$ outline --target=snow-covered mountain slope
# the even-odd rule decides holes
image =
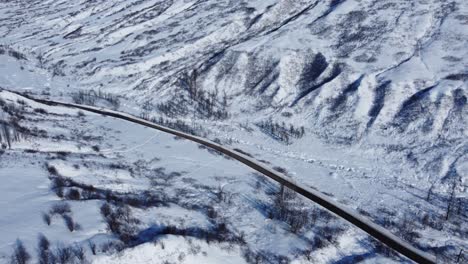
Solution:
[[[348,144],[380,144],[383,138],[392,138],[386,143],[397,149],[421,149],[413,151],[421,169],[434,162],[439,169],[424,172],[440,179],[448,173],[444,166],[455,167],[466,151],[468,52],[468,35],[467,28],[468,4],[464,1],[365,1],[343,0],[324,1],[292,0],[270,1],[183,1],[123,1],[5,1],[0,4],[1,23],[0,28],[1,43],[23,54],[32,63],[47,70],[52,75],[46,86],[68,92],[80,89],[98,89],[119,95],[155,114],[168,105],[177,106],[172,111],[183,116],[196,111],[202,117],[220,117],[207,112],[213,109],[228,112],[231,118],[259,122],[271,117],[278,120],[304,126],[325,141]],[[193,109],[201,103],[212,107],[207,110]],[[445,149],[441,153],[431,150],[450,146],[451,150]],[[55,84],[64,78],[69,87]]]
[[[387,217],[396,222],[411,217],[423,223],[415,243],[427,250],[433,249],[456,256],[460,248],[466,247],[466,225],[456,225],[466,219],[468,167],[468,111],[467,98],[468,70],[468,3],[464,1],[423,0],[409,1],[381,0],[259,0],[243,1],[211,0],[11,1],[0,1],[0,87],[13,90],[28,91],[36,95],[114,108],[140,115],[179,129],[199,134],[243,150],[255,157],[286,169],[294,179],[331,195],[352,208],[359,209],[382,225],[391,225]]]
[[[2,4],[2,25],[0,29],[3,44],[8,44],[38,58],[42,66],[48,68],[56,75],[64,75],[78,81],[72,88],[98,87],[111,92],[122,92],[139,102],[168,100],[180,89],[217,92],[219,99],[226,94],[232,113],[246,112],[253,113],[262,108],[296,112],[303,118],[304,123],[316,128],[321,128],[320,134],[342,141],[357,140],[369,133],[417,135],[424,134],[429,141],[442,137],[449,140],[465,136],[461,130],[466,122],[466,88],[468,59],[468,35],[466,30],[468,7],[465,1],[369,1],[337,0],[327,1],[293,0],[271,1],[190,1],[186,0],[164,1],[122,1],[32,1],[24,2],[8,1]]]

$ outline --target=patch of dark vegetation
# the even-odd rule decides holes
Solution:
[[[51,263],[55,260],[55,256],[53,256],[53,254],[50,250],[50,243],[48,239],[42,234],[39,234],[38,239],[38,245],[37,250],[38,260],[40,264],[47,264]]]
[[[62,244],[57,244],[54,249],[51,247],[51,243],[41,232],[38,236],[37,253],[37,262],[33,263],[46,264],[54,264],[58,263],[63,264],[88,263],[86,258],[86,254],[84,249],[81,245],[77,244],[70,246],[66,246]],[[12,264],[25,264],[30,263],[31,256],[26,250],[23,244],[20,240],[17,240],[14,247],[14,251],[11,257],[10,262]]]
[[[141,231],[138,237],[138,241],[134,241],[138,244],[144,243],[157,240],[160,236],[169,235],[175,235],[187,237],[192,237],[204,240],[208,243],[217,242],[227,242],[233,244],[241,245],[245,245],[245,240],[243,235],[238,235],[230,231],[226,223],[222,222],[220,223],[216,223],[209,229],[204,229],[196,227],[182,228],[170,225],[162,226],[158,226],[156,225]]]
[[[68,246],[58,245],[55,249],[54,253],[55,257],[54,257],[58,263],[63,263],[67,264],[68,263],[72,263],[74,257],[73,255],[73,251],[71,246]]]
[[[296,234],[300,234],[305,230],[311,228],[315,228],[316,237],[310,241],[317,249],[325,246],[329,243],[337,243],[337,239],[341,233],[345,230],[343,226],[335,225],[331,222],[335,217],[327,211],[314,207],[308,206],[302,198],[289,188],[280,185],[280,188],[270,193],[273,199],[273,203],[271,204],[259,203],[260,207],[259,208],[268,218],[277,220],[288,224],[290,231]],[[324,226],[318,225],[321,223],[328,223]]]
[[[21,240],[18,239],[15,244],[14,249],[14,251],[11,257],[10,262],[12,264],[24,264],[28,263],[31,258],[31,255],[28,253]]]
[[[329,65],[326,58],[322,53],[318,53],[314,58],[312,62],[306,65],[306,66],[303,71],[303,82],[310,82],[308,83],[314,82],[317,78],[323,74]]]
[[[156,111],[163,115],[172,119],[176,119],[179,117],[185,117],[190,114],[194,118],[198,118],[216,120],[224,120],[229,118],[228,105],[229,97],[225,94],[219,95],[217,91],[212,92],[201,90],[197,85],[198,72],[195,70],[191,72],[183,72],[178,79],[178,85],[177,94],[173,96],[170,100],[153,105],[150,101],[143,105],[144,112],[141,116],[148,118],[151,112]]]
[[[45,109],[41,108],[35,108],[34,111],[36,113],[43,114],[47,114],[47,111]]]
[[[313,61],[308,65],[305,68],[301,78],[300,85],[300,90],[298,95],[295,100],[291,103],[291,107],[295,106],[300,100],[310,94],[314,91],[322,87],[326,84],[332,81],[341,74],[342,70],[342,65],[338,64],[334,64],[327,76],[322,76],[325,71],[328,68],[329,64],[323,54],[320,53],[315,56]]]
[[[7,121],[0,120],[0,140],[1,148],[3,149],[7,149],[5,148],[11,149],[13,143],[21,141],[22,138],[24,138],[24,134],[20,132],[22,130],[19,126],[15,121],[5,122]]]
[[[132,216],[130,207],[127,205],[116,205],[108,203],[104,203],[101,207],[101,214],[107,223],[109,231],[116,235],[122,243],[115,244],[110,247],[118,246],[118,252],[124,248],[133,247],[144,243],[157,241],[161,237],[167,235],[175,235],[187,237],[192,237],[205,240],[207,243],[216,242],[227,242],[231,244],[245,245],[245,241],[243,235],[238,235],[230,231],[226,223],[221,219],[217,218],[219,214],[212,208],[208,210],[212,227],[207,229],[192,227],[182,228],[171,225],[153,225],[144,229],[140,229],[139,225],[140,221]]]
[[[284,122],[280,124],[275,122],[270,119],[266,120],[268,121],[263,121],[256,124],[260,129],[261,131],[270,136],[274,139],[278,141],[283,142],[290,145],[292,138],[297,139],[301,138],[305,135],[305,130],[303,126],[296,128],[291,123],[288,127]]]
[[[464,209],[453,208],[447,210],[446,214],[435,212],[427,212],[420,210],[416,210],[408,211],[400,215],[396,212],[381,208],[378,213],[378,217],[374,221],[404,240],[413,245],[436,256],[438,261],[442,263],[457,263],[457,258],[463,256],[462,245],[455,243],[447,244],[441,247],[430,247],[420,244],[421,232],[430,228],[440,232],[455,233],[461,234],[461,238],[468,238],[468,235],[462,224],[466,222],[466,217],[462,214],[458,214],[458,210],[460,213]],[[394,251],[376,240],[372,240],[371,243],[377,253],[382,254],[388,257],[398,258],[398,254]],[[431,201],[436,203],[438,199],[435,194],[431,194]],[[448,212],[454,212],[447,219]],[[448,201],[450,204],[450,197]]]
[[[26,56],[22,53],[15,50],[9,46],[7,45],[0,45],[0,55],[6,54],[18,60],[27,60]]]
[[[18,142],[32,134],[30,130],[24,127],[19,124],[20,120],[24,120],[24,115],[25,104],[19,104],[20,106],[14,104],[8,103],[1,99],[0,100],[0,110],[1,110],[8,115],[4,116],[0,120],[0,145],[2,149],[11,149],[13,142]]]
[[[184,174],[184,172],[166,172],[166,169],[163,167],[159,167],[149,171],[146,177],[147,177],[150,181],[151,186],[156,187],[160,187],[171,186],[171,182],[175,180]]]
[[[190,104],[195,107],[196,112],[200,115],[200,117],[206,118],[221,119],[227,119],[229,116],[227,109],[228,103],[228,98],[226,94],[223,94],[222,98],[218,95],[217,90],[214,92],[207,92],[200,89],[197,85],[197,81],[198,73],[196,69],[191,72],[184,72],[179,79],[179,84],[182,89],[188,91],[190,100]]]
[[[334,112],[341,108],[346,101],[348,97],[357,91],[360,86],[362,81],[364,77],[364,75],[362,75],[356,80],[347,86],[343,91],[332,103],[330,107],[330,111]]]
[[[281,173],[285,175],[288,175],[288,173],[286,169],[282,167],[278,166],[273,167],[274,171],[275,169],[276,171]]]
[[[67,214],[63,214],[62,217],[64,221],[66,226],[70,232],[75,232],[73,231],[81,230],[81,226],[77,223],[75,222],[71,216]]]
[[[199,144],[198,147],[199,149],[203,149],[214,155],[223,157],[229,160],[230,159],[231,159],[230,157],[225,155],[221,152],[217,150],[211,148],[201,144]]]
[[[111,93],[107,93],[100,90],[97,91],[93,90],[88,90],[84,91],[82,90],[72,94],[72,98],[75,103],[80,104],[84,104],[94,106],[99,102],[102,101],[105,103],[109,104],[113,109],[118,109],[120,105],[120,103],[119,96],[115,95]]]
[[[385,95],[386,97],[388,87],[393,83],[389,80],[378,85],[375,90],[375,94],[371,109],[369,110],[368,115],[370,119],[367,124],[367,128],[369,128],[372,126],[384,105]]]
[[[249,153],[242,150],[238,148],[234,148],[233,150],[240,153],[250,157],[253,158],[253,157],[254,156]]]
[[[69,204],[65,202],[58,202],[54,204],[53,204],[50,209],[47,213],[43,212],[42,214],[42,218],[44,222],[48,225],[50,225],[54,216],[57,215],[61,216],[66,226],[70,232],[73,232],[81,229],[80,225],[74,221],[71,215],[71,208]]]
[[[81,195],[79,190],[74,188],[70,188],[67,193],[65,197],[66,199],[71,200],[80,200],[81,196]]]
[[[52,215],[57,215],[55,214],[62,215],[62,216],[66,214],[71,213],[71,208],[69,204],[65,202],[58,202],[53,205],[49,211],[49,213]]]
[[[77,38],[81,36],[81,32],[83,27],[81,26],[71,32],[67,34],[62,38],[66,39],[72,39]]]
[[[49,213],[47,213],[43,212],[42,214],[42,218],[45,224],[46,223],[49,227],[51,223],[51,217]]]
[[[205,129],[200,125],[192,124],[188,124],[184,121],[179,119],[174,120],[166,119],[162,117],[156,118],[152,118],[148,116],[150,115],[145,114],[141,114],[140,117],[141,118],[160,125],[163,126],[171,128],[185,133],[197,136],[205,137],[206,135]]]
[[[113,191],[106,189],[97,188],[92,185],[83,184],[62,176],[56,171],[55,167],[48,165],[48,169],[54,173],[49,177],[52,182],[52,188],[60,198],[75,200],[105,200],[108,202],[115,204],[127,204],[134,207],[145,208],[152,207],[167,206],[169,202],[174,202],[161,194],[148,191],[144,191],[138,194]],[[71,196],[70,195],[70,190],[73,190]]]
[[[302,208],[302,205],[296,201],[296,193],[288,188],[282,185],[279,190],[274,197],[274,201],[273,205],[269,207],[267,211],[268,217],[272,219],[276,219],[287,223],[290,227],[291,232],[298,234],[302,228],[308,223],[313,222],[307,209]]]
[[[402,131],[406,130],[410,123],[416,120],[421,117],[421,114],[424,114],[427,104],[430,104],[428,98],[430,91],[437,87],[437,84],[426,88],[414,94],[405,101],[403,103],[400,109],[396,115],[393,124],[393,126],[400,128]]]
[[[445,77],[445,79],[449,80],[458,81],[464,81],[468,80],[468,73],[459,73],[457,74],[451,74]]]
[[[104,203],[100,208],[101,214],[105,220],[110,231],[118,236],[120,240],[126,244],[128,244],[137,239],[138,229],[136,225],[140,223],[139,220],[131,216],[130,206],[126,205],[112,205],[108,203]]]
[[[91,241],[88,241],[88,245],[90,249],[92,254],[95,255],[97,254],[97,247],[95,243]]]

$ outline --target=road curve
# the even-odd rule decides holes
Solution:
[[[353,210],[349,209],[319,192],[294,182],[283,174],[272,169],[251,158],[246,155],[206,139],[185,133],[163,126],[148,121],[129,114],[107,109],[84,105],[63,102],[59,102],[51,100],[34,98],[29,95],[10,91],[24,97],[36,102],[52,106],[61,106],[75,108],[108,116],[128,121],[184,138],[203,145],[218,151],[246,165],[279,183],[291,189],[345,220],[369,234],[384,244],[412,260],[418,263],[436,263],[435,257],[420,250],[392,234],[387,230],[371,221]]]

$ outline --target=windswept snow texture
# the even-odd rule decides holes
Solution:
[[[23,1],[0,1],[0,88],[31,93],[35,95],[117,109],[229,145],[277,167],[284,168],[293,179],[329,194],[348,206],[360,210],[378,223],[399,234],[412,234],[405,238],[421,248],[442,258],[442,262],[454,262],[462,248],[467,248],[468,114],[468,1],[423,0],[407,1],[383,0],[203,0]],[[54,161],[56,167],[98,188],[111,188],[123,192],[143,192],[148,185],[125,170],[80,166],[79,170],[68,164]],[[8,119],[11,115],[0,113],[0,136],[7,153],[18,155],[14,159],[22,160],[28,152],[19,148],[26,136]],[[92,147],[78,148],[76,143],[50,140],[37,148],[42,152],[59,151],[89,152]],[[25,165],[24,172],[33,186],[45,186],[44,172]],[[106,150],[124,160],[132,160],[126,147],[116,149],[112,142],[100,149],[101,153]],[[135,152],[154,140],[148,135],[135,141],[122,140]],[[181,171],[185,163],[173,158],[165,173]],[[68,123],[44,128],[73,130],[77,123],[74,116]],[[352,257],[374,258],[367,250],[347,258],[342,255],[342,262],[352,261]],[[332,255],[329,259],[313,259],[325,263],[339,261],[327,250],[314,256]],[[133,247],[129,257],[148,251],[147,245]],[[107,141],[107,129],[95,130],[93,137]],[[416,223],[415,232],[408,232],[407,219]],[[2,126],[11,132],[11,139],[6,138]],[[197,158],[185,151],[184,160]],[[168,244],[177,243],[177,238],[168,237]],[[208,250],[211,246],[199,242],[198,246]],[[96,163],[107,161],[98,154]],[[48,109],[47,118],[57,118]],[[243,248],[233,248],[234,254],[242,252]],[[33,132],[44,137],[41,129]],[[2,167],[0,175],[9,171]],[[113,259],[99,258],[105,263]],[[8,150],[13,145],[16,151]]]

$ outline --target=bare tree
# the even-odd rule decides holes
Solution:
[[[38,258],[39,264],[46,264],[53,263],[54,256],[51,253],[49,249],[50,249],[50,243],[48,239],[42,234],[39,234],[38,241],[38,250],[37,248],[38,254]]]
[[[446,215],[445,220],[449,220],[450,215],[453,208],[453,205],[455,197],[455,192],[457,185],[456,181],[454,179],[452,186],[451,192],[447,205]]]
[[[30,254],[28,253],[21,240],[18,239],[16,242],[13,255],[11,257],[11,264],[26,264],[31,258]]]

